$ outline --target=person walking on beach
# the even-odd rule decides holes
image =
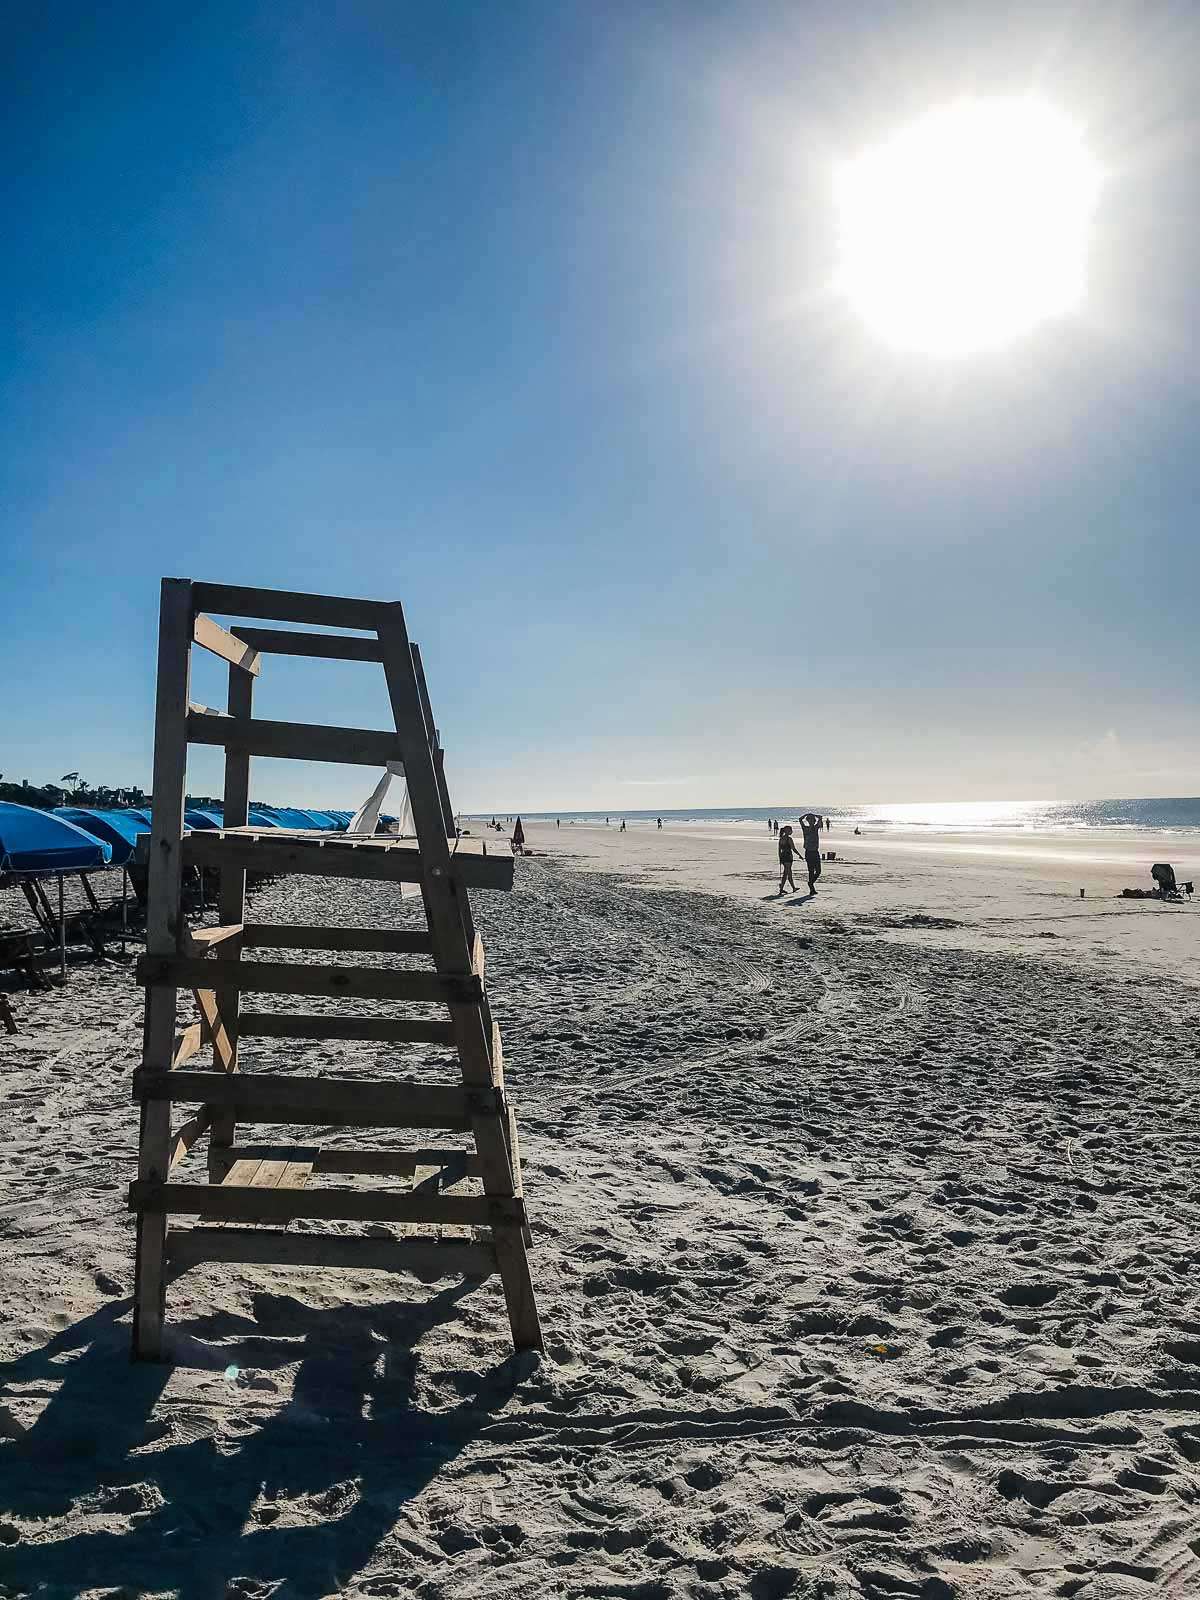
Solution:
[[[657,827],[658,831],[661,831],[663,826],[662,819],[661,817],[657,817]]]
[[[778,852],[781,872],[778,894],[782,896],[786,885],[792,893],[796,892],[796,886],[794,881],[792,863],[797,851],[792,829],[790,825],[785,825],[779,833]]]
[[[821,874],[821,861],[820,838],[821,818],[812,812],[803,815],[799,820],[802,831],[805,861],[808,878],[809,893],[815,895],[817,891],[815,885]]]

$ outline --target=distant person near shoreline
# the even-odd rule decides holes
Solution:
[[[803,815],[799,820],[802,831],[805,861],[808,878],[808,885],[810,894],[816,895],[816,881],[820,876],[822,871],[820,841],[821,817],[811,812]]]
[[[778,894],[782,896],[787,885],[791,892],[796,892],[792,863],[797,852],[792,827],[786,824],[779,832],[778,853],[781,871]]]

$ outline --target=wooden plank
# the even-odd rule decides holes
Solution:
[[[171,1231],[168,1254],[174,1275],[203,1262],[215,1262],[299,1267],[410,1272],[427,1281],[452,1276],[486,1278],[496,1271],[495,1250],[490,1242],[451,1238],[435,1239],[416,1237],[400,1239],[278,1230],[193,1227]]]
[[[282,1178],[287,1167],[287,1162],[276,1159],[264,1159],[261,1164],[253,1180],[253,1188],[271,1189],[275,1188]]]
[[[352,1221],[485,1227],[520,1227],[525,1216],[520,1198],[433,1194],[422,1191],[393,1192],[352,1188],[281,1190],[273,1186],[262,1187],[260,1180],[263,1162],[248,1185],[234,1186],[228,1177],[220,1184],[169,1183],[155,1180],[130,1184],[129,1207],[136,1211],[188,1215],[217,1220],[234,1220],[246,1217],[265,1222],[287,1222],[295,1220]]]
[[[429,736],[436,780],[443,819],[444,831],[448,837],[454,837],[456,832],[453,812],[444,773],[444,754],[439,745],[439,737],[434,721],[420,650],[416,643],[411,643],[410,648],[417,692],[426,729]]]
[[[187,735],[190,743],[220,746],[250,755],[354,765],[383,766],[400,759],[395,735],[371,730],[268,720],[235,718],[211,712],[190,711],[187,717]]]
[[[466,1130],[473,1115],[498,1115],[500,1096],[491,1089],[468,1090],[461,1085],[424,1084],[400,1080],[335,1080],[269,1073],[255,1074],[179,1070],[172,1072],[138,1071],[134,1076],[134,1098],[155,1101],[200,1102],[213,1107],[235,1107],[239,1120],[356,1126],[435,1127]]]
[[[204,1041],[212,1043],[214,1064],[227,1072],[236,1070],[236,1057],[233,1044],[226,1027],[224,1013],[228,1003],[227,995],[219,998],[212,988],[193,988],[193,994],[201,1013],[201,1024]],[[216,963],[197,961],[196,965],[208,968]]]
[[[229,1168],[221,1183],[230,1183],[239,1187],[252,1185],[256,1174],[263,1163],[263,1158],[253,1159],[246,1158],[235,1160]]]
[[[146,949],[164,957],[180,949],[186,928],[181,907],[182,834],[186,781],[186,719],[189,696],[193,601],[189,581],[165,578],[161,584],[153,768],[154,807],[151,826],[146,921]],[[166,1216],[139,1216],[136,1233],[133,1332],[134,1359],[160,1360],[164,1350]],[[168,1068],[174,1055],[178,996],[168,988],[147,992],[143,1039],[143,1070]],[[173,1152],[169,1102],[145,1103],[141,1109],[138,1172],[141,1181],[166,1180]]]
[[[198,582],[191,585],[197,610],[228,615],[317,626],[341,627],[368,630],[375,628],[379,615],[388,611],[389,603],[362,599],[249,587]]]
[[[292,1038],[401,1043],[419,1043],[452,1047],[454,1043],[453,1025],[445,1021],[254,1012],[242,1011],[238,1028],[241,1037]]]
[[[471,960],[471,970],[482,982],[485,976],[486,968],[486,957],[483,942],[479,934],[475,933],[472,941]]]
[[[194,1144],[210,1126],[210,1116],[207,1108],[202,1108],[199,1113],[181,1126],[171,1137],[168,1170],[172,1171],[186,1156]]]
[[[286,1161],[262,1159],[237,1160],[230,1163],[226,1149],[219,1154],[219,1176],[210,1176],[210,1184],[202,1187],[209,1189],[213,1184],[230,1187],[243,1195],[249,1190],[270,1189],[276,1186],[286,1170]],[[254,1205],[242,1210],[234,1207],[222,1215],[224,1219],[251,1222],[257,1221],[257,1213]]]
[[[177,1068],[196,1055],[205,1043],[204,1031],[200,1022],[195,1022],[176,1035],[171,1063],[172,1068]]]
[[[300,1189],[307,1185],[312,1175],[314,1164],[310,1161],[284,1161],[283,1166],[283,1171],[278,1181],[277,1187],[281,1189]]]
[[[216,992],[230,991],[439,1004],[478,1002],[483,988],[476,976],[443,975],[439,973],[296,963],[155,956],[138,958],[135,968],[136,982],[147,987],[202,988]]]
[[[236,637],[206,615],[196,614],[193,623],[193,638],[195,643],[224,659],[231,665],[253,676],[257,676],[261,670],[258,652],[244,641]]]
[[[248,818],[251,760],[249,753],[226,749],[223,797],[223,821],[230,826],[243,825]],[[244,923],[246,872],[234,864],[222,864],[219,870],[219,913],[222,926],[237,926]],[[234,1116],[228,1109],[214,1112],[209,1148],[209,1169],[211,1181],[221,1181],[227,1162],[227,1152],[237,1134]],[[226,1044],[225,1054],[214,1050],[214,1065],[237,1072],[239,1063],[239,995],[234,991],[222,995],[221,1016]],[[227,709],[232,718],[249,719],[253,712],[254,677],[231,665],[228,674]],[[226,953],[232,960],[241,957],[242,941],[233,941]]]
[[[498,1024],[492,1022],[492,1081],[496,1087],[503,1089],[504,1085],[504,1064],[502,1040]]]
[[[232,631],[235,636],[261,653],[378,663],[382,659],[377,639],[237,626]]]
[[[377,628],[417,838],[428,868],[422,889],[439,973],[459,973],[471,970],[473,931],[465,880],[452,872],[442,791],[433,752],[436,741],[427,696],[423,699],[401,606],[391,606]],[[542,1348],[543,1341],[525,1241],[524,1216],[519,1226],[497,1226],[493,1234],[514,1344],[517,1349]],[[486,1084],[503,1114],[503,1092],[492,1087],[492,1027],[484,996],[477,1004],[450,1007],[464,1080],[479,1095]],[[513,1195],[514,1177],[507,1132],[498,1115],[481,1112],[471,1120],[487,1195],[496,1198]]]
[[[184,841],[184,858],[188,865],[216,867],[223,871],[231,866],[271,875],[301,874],[353,879],[421,883],[431,869],[421,850],[380,840],[351,842],[332,837],[259,834],[206,830],[191,832]],[[511,856],[484,856],[460,852],[442,868],[451,883],[465,887],[511,890],[515,864]]]
[[[205,955],[208,951],[229,940],[238,938],[243,931],[241,922],[214,926],[193,928],[189,930],[186,947],[189,953],[199,956]]]
[[[443,1178],[443,1184],[481,1175],[478,1153],[466,1150],[431,1148],[403,1151],[360,1149],[331,1149],[304,1145],[244,1144],[235,1147],[228,1153],[235,1158],[283,1159],[308,1165],[314,1172],[387,1177],[412,1177],[418,1169],[437,1168],[454,1171],[454,1179]]]
[[[383,928],[344,928],[289,924],[246,923],[243,929],[243,949],[262,948],[349,951],[365,951],[396,954],[429,954],[432,950],[432,942],[426,930],[394,930]]]

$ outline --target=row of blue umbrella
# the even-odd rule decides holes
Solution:
[[[132,858],[138,837],[150,831],[151,811],[137,808],[108,809],[61,806],[52,812],[0,801],[0,874],[44,875],[126,865]],[[353,812],[250,805],[249,823],[262,828],[294,828],[344,833],[353,818]],[[184,814],[187,829],[216,830],[223,826],[221,807],[187,808]]]

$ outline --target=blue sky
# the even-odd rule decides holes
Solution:
[[[6,778],[149,781],[157,580],[166,574],[402,599],[424,650],[456,799],[466,810],[1197,792],[1197,381],[1196,79],[1200,18],[1186,6],[632,3],[240,4],[29,7],[5,20],[0,187],[6,221],[0,332],[0,767]],[[1000,353],[948,365],[884,349],[830,297],[832,165],[933,104],[1033,86],[1081,123],[1105,173],[1085,311]],[[277,662],[261,689],[262,714],[382,727],[387,708],[372,668]],[[259,762],[253,788],[264,799],[354,804],[370,775]],[[192,790],[220,785],[210,752],[195,752]],[[217,704],[217,678],[200,673],[196,696]]]

